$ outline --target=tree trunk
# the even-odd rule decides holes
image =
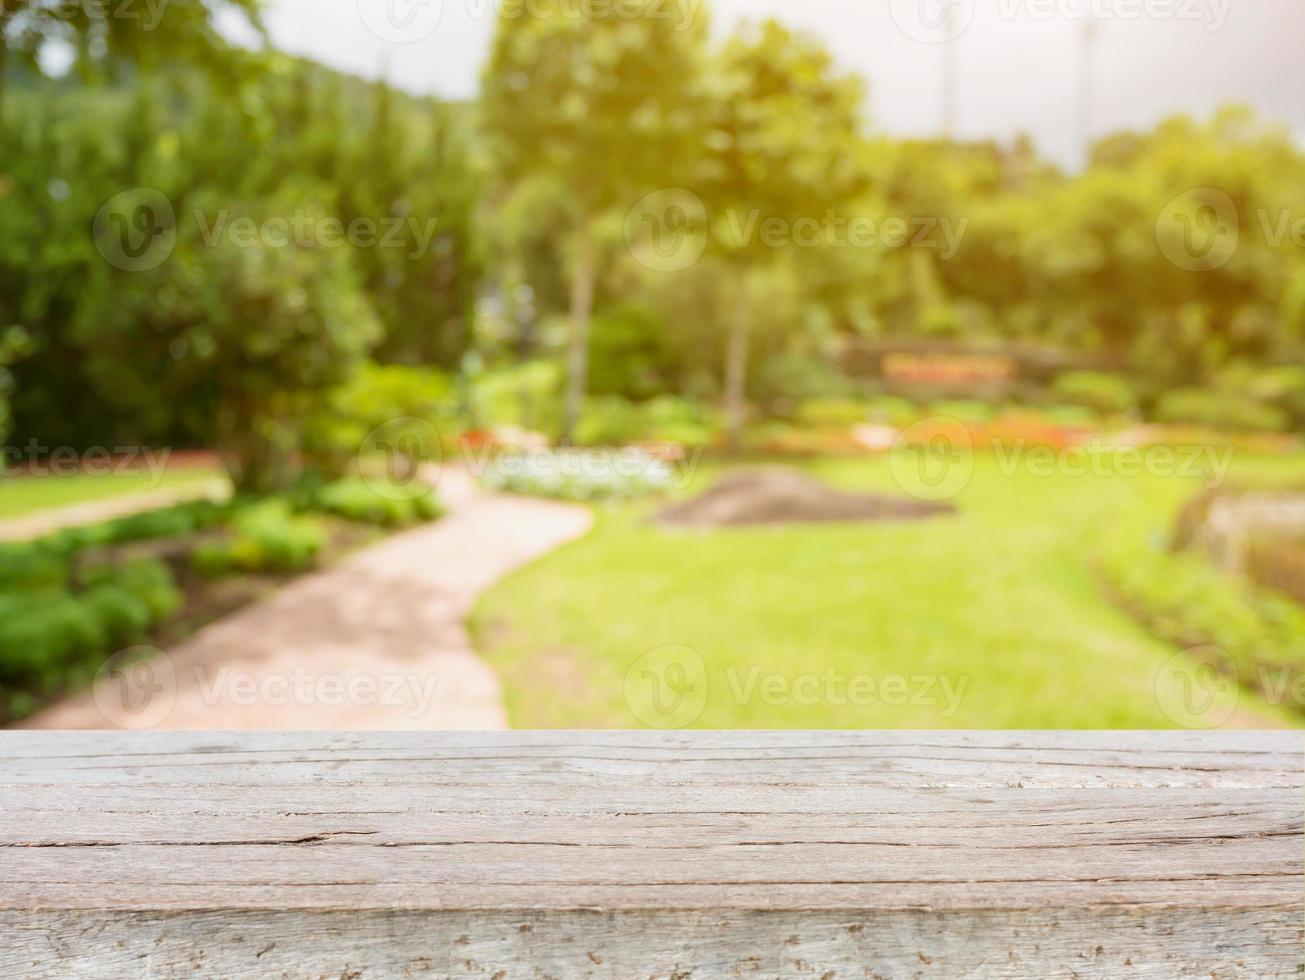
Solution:
[[[5,0],[0,0],[0,126],[3,126],[5,118],[5,95],[6,91],[5,78],[8,56],[8,51],[6,39],[6,35],[9,19],[9,14],[4,12]]]
[[[741,449],[747,410],[746,396],[751,322],[747,285],[748,279],[746,270],[740,270],[737,279],[737,294],[728,336],[725,367],[725,381],[724,386],[728,448],[735,453]]]
[[[564,416],[561,436],[562,444],[568,446],[573,443],[574,434],[584,408],[587,387],[590,323],[594,291],[595,269],[595,247],[590,226],[585,222],[580,231],[575,267],[572,274],[570,304],[571,332],[568,356],[568,372]]]
[[[218,410],[216,446],[233,487],[238,492],[262,496],[287,486],[292,448],[284,424],[275,420],[282,414],[276,405],[261,408],[246,395],[240,394],[226,398]]]

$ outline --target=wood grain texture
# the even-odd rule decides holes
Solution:
[[[698,978],[715,977],[1115,976],[1300,977],[1305,971],[1305,740],[1290,733],[284,733],[18,733],[0,736],[0,976],[353,976]]]

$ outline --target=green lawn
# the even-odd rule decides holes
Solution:
[[[220,472],[204,469],[177,469],[156,477],[146,471],[99,475],[37,476],[0,477],[0,520],[21,517],[46,509],[97,501],[164,488],[192,485],[221,478]]]
[[[1177,651],[1152,637],[1102,597],[1091,569],[1090,556],[1115,537],[1164,540],[1177,509],[1201,484],[1182,478],[1013,474],[981,456],[955,516],[921,523],[670,532],[648,525],[648,505],[601,508],[595,533],[507,579],[483,598],[471,620],[479,646],[503,680],[512,724],[521,727],[872,728],[1168,728],[1188,723],[1182,687],[1164,665]],[[823,461],[809,467],[824,479],[847,488],[895,490],[886,461]],[[1285,479],[1305,477],[1305,459],[1242,458],[1235,463],[1234,477]],[[1293,717],[1244,692],[1235,721],[1295,724]],[[719,471],[706,471],[693,490],[703,489]]]

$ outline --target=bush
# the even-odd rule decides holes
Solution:
[[[591,328],[589,391],[597,396],[614,396],[638,400],[648,398],[668,388],[671,361],[665,340],[666,327],[656,310],[625,304],[605,308],[593,317]]]
[[[789,353],[767,358],[758,368],[755,389],[758,398],[772,413],[787,417],[793,406],[809,400],[819,400],[841,395],[849,389],[846,377],[836,369],[830,359],[807,354]]]
[[[1138,405],[1138,397],[1129,382],[1120,375],[1101,372],[1077,371],[1064,374],[1057,378],[1052,387],[1052,393],[1058,399],[1069,404],[1104,414],[1124,414],[1134,412]]]
[[[639,410],[645,422],[646,438],[655,442],[668,443],[690,448],[706,447],[717,441],[721,431],[721,425],[713,409],[700,401],[676,396],[664,395],[644,403]]]
[[[1262,372],[1257,379],[1256,385],[1262,398],[1270,401],[1288,412],[1297,427],[1305,425],[1305,367],[1293,366],[1273,368]]]
[[[414,498],[407,498],[398,488],[392,493],[379,492],[370,484],[360,479],[348,479],[324,486],[314,493],[309,509],[339,516],[355,522],[391,527],[418,523],[437,518],[443,512],[432,490]]]
[[[32,691],[53,691],[94,666],[112,648],[139,639],[180,606],[181,596],[166,565],[152,558],[138,558],[119,563],[103,563],[72,573],[73,562],[68,554],[69,537],[54,546],[48,540],[4,546],[0,567],[5,571],[0,593],[0,684]],[[89,528],[88,539],[113,536]]]
[[[1034,409],[1023,409],[1008,413],[1003,417],[1003,421],[1018,421],[1029,420],[1060,427],[1089,429],[1097,427],[1101,421],[1097,411],[1086,406],[1072,405],[1053,405]]]
[[[287,500],[270,499],[242,508],[233,518],[229,535],[225,540],[206,543],[197,548],[192,556],[193,565],[204,574],[219,575],[234,572],[293,572],[305,569],[313,563],[328,540],[327,530],[321,519],[294,515]]]
[[[141,637],[154,622],[152,611],[146,601],[122,585],[104,584],[88,591],[81,599],[81,603],[98,624],[104,641],[110,646],[118,645]]]
[[[994,406],[986,402],[957,400],[937,402],[931,405],[929,411],[932,416],[953,419],[962,423],[979,424],[994,421],[999,413]]]
[[[720,435],[720,424],[711,408],[695,400],[670,396],[663,396],[644,403],[634,403],[618,398],[590,399],[575,434],[576,443],[583,446],[626,446],[641,442],[670,443],[688,447],[702,447],[714,443]]]
[[[430,369],[399,366],[382,366],[366,363],[331,394],[304,424],[303,437],[305,453],[315,469],[329,479],[341,477],[364,446],[370,434],[384,426],[387,439],[413,438],[418,451],[424,458],[436,458],[443,447],[435,441],[460,429],[452,383],[446,375]],[[395,422],[401,419],[412,419],[412,424],[404,429]]]
[[[1238,393],[1207,389],[1190,388],[1175,390],[1162,395],[1157,403],[1154,414],[1158,421],[1169,423],[1184,423],[1237,431],[1282,432],[1290,428],[1290,417],[1285,410]]]
[[[1185,648],[1212,646],[1227,653],[1242,685],[1269,694],[1261,688],[1273,672],[1286,668],[1294,675],[1305,669],[1305,609],[1278,593],[1258,587],[1243,579],[1230,579],[1197,557],[1142,549],[1121,549],[1104,560],[1102,568],[1108,585],[1123,605],[1161,638]]]
[[[20,713],[33,707],[32,693],[52,693],[87,675],[114,648],[139,639],[180,606],[182,598],[165,563],[148,557],[96,564],[74,571],[76,550],[89,544],[114,543],[114,539],[177,529],[179,521],[190,526],[206,509],[169,509],[167,519],[157,523],[152,515],[142,515],[146,520],[118,522],[65,532],[32,543],[13,543],[0,547],[0,694],[11,694],[9,710]],[[18,695],[4,687],[28,693]]]
[[[12,542],[0,544],[0,591],[14,591],[48,589],[61,589],[66,585],[69,572],[69,563],[67,553],[44,542]]]
[[[56,684],[79,655],[102,652],[108,643],[103,626],[91,606],[62,591],[46,590],[19,594],[0,594],[0,679],[17,686],[47,689]]]
[[[88,547],[103,546],[174,537],[183,537],[217,525],[229,515],[230,505],[204,500],[179,504],[171,507],[145,512],[85,527],[69,528],[56,532],[41,540],[40,544],[59,554],[70,556]]]
[[[445,512],[435,493],[433,492],[414,498],[408,502],[412,509],[414,521],[419,522],[427,522],[436,520],[443,516]]]
[[[173,613],[181,605],[182,597],[166,564],[154,558],[138,557],[124,561],[91,566],[81,571],[78,577],[81,587],[92,591],[98,588],[115,587],[124,590],[143,605],[148,614],[150,625]]]
[[[470,392],[470,406],[478,426],[513,426],[555,435],[560,429],[562,412],[562,395],[565,373],[561,364],[554,361],[537,360],[526,364],[492,371],[477,378]]]
[[[576,428],[574,437],[577,444],[585,446],[623,446],[647,438],[648,428],[646,421],[636,405],[620,397],[589,398],[584,414]]]
[[[868,421],[868,406],[860,400],[825,398],[823,399],[808,399],[800,404],[795,414],[795,419],[798,424],[817,428],[847,429]]]
[[[868,400],[865,407],[867,419],[876,423],[886,424],[902,428],[908,427],[926,414],[918,405],[908,399],[887,395],[879,395]]]

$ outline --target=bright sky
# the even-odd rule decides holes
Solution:
[[[1124,127],[1145,127],[1176,111],[1204,116],[1223,102],[1249,102],[1305,138],[1305,4],[1299,0],[800,0],[664,0],[669,10],[708,12],[718,34],[739,20],[772,17],[820,35],[842,64],[870,80],[873,126],[897,135],[932,135],[942,131],[945,49],[938,24],[950,3],[959,31],[953,47],[958,83],[957,136],[1008,139],[1022,130],[1032,134],[1043,153],[1069,166],[1080,158],[1085,25],[1098,22],[1093,60],[1092,131],[1097,134]],[[473,97],[499,9],[529,10],[532,0],[270,0],[270,27],[278,46],[371,78],[382,72],[403,88],[457,98]],[[588,1],[619,12],[621,0],[569,0],[576,5]]]

